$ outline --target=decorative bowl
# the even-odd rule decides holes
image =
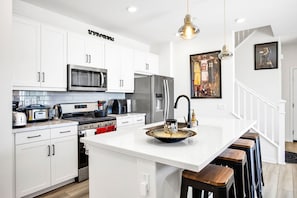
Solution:
[[[166,131],[162,128],[158,128],[160,129],[153,129],[146,132],[146,135],[153,137],[163,142],[168,143],[173,143],[181,141],[189,137],[195,136],[197,133],[193,131],[185,129],[178,129],[178,131],[176,132],[170,132]]]

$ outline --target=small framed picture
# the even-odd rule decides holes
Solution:
[[[198,98],[196,99],[203,98],[222,98],[221,87],[221,61],[218,57],[219,51],[212,51],[214,52],[209,52],[191,55],[190,56],[190,72],[191,78],[190,76],[191,82],[191,98]]]
[[[278,42],[268,42],[270,43],[255,44],[254,49],[255,66],[255,70],[266,69],[277,69],[278,67]]]

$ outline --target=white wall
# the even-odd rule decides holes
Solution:
[[[279,103],[281,99],[281,63],[279,59],[278,69],[272,69],[254,70],[254,44],[270,42],[274,41],[278,41],[278,39],[271,36],[271,31],[256,31],[242,44],[237,47],[235,51],[235,77],[242,83],[248,87],[252,89],[266,98],[271,102],[275,104]],[[279,56],[280,58],[281,46],[279,43]]]
[[[82,34],[86,36],[90,36],[88,33],[88,29],[90,29],[111,36],[115,38],[115,43],[133,48],[142,49],[140,50],[149,51],[149,45],[137,41],[126,37],[121,36],[117,34],[93,25],[87,24],[66,16],[56,13],[50,11],[36,6],[25,2],[20,0],[13,0],[13,13],[17,15],[24,16],[40,22],[52,25],[56,27],[59,27],[68,31],[76,32]],[[97,38],[105,42],[111,42],[100,38]],[[97,37],[91,36],[93,39]]]
[[[291,89],[291,70],[292,66],[297,68],[297,56],[296,58],[297,52],[297,43],[293,43],[291,44],[286,44],[282,45],[282,52],[284,56],[282,60],[282,94],[283,98],[287,101],[286,106],[286,141],[291,141],[293,140],[292,133],[292,126],[291,128],[292,123],[291,118],[292,120],[291,112],[292,114],[292,105],[290,89]]]
[[[223,38],[214,38],[210,39],[206,36],[198,35],[195,39],[187,41],[181,41],[173,43],[172,52],[172,61],[173,75],[175,80],[174,84],[175,84],[174,94],[176,99],[178,95],[185,94],[190,97],[190,60],[189,56],[192,54],[196,54],[220,50],[223,44]],[[222,61],[221,70],[222,94],[222,99],[191,99],[191,108],[194,109],[198,120],[199,120],[199,116],[231,116],[233,101],[233,90],[234,74],[233,57]],[[175,111],[175,117],[180,117],[187,116],[187,104],[186,100],[179,102],[178,107]],[[233,45],[227,42],[227,44],[229,47]]]
[[[0,116],[1,123],[0,154],[1,158],[0,179],[0,196],[8,198],[14,197],[14,189],[13,184],[14,180],[13,167],[13,137],[12,133],[11,106],[11,95],[12,93],[11,88],[12,76],[12,72],[9,60],[11,56],[10,51],[11,53],[10,45],[11,47],[10,37],[11,33],[12,9],[12,0],[2,0],[0,8],[0,25],[1,29],[0,44],[0,66],[1,64],[0,81],[1,98],[0,107],[1,111]]]

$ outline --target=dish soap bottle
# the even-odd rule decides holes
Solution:
[[[192,109],[192,120],[191,118],[192,125],[193,127],[198,126],[198,120],[196,119],[196,115],[194,111],[194,109]]]

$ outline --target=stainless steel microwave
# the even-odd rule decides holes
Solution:
[[[67,67],[67,87],[68,91],[106,91],[107,89],[107,70],[98,68],[90,67],[75,65],[68,64]]]

